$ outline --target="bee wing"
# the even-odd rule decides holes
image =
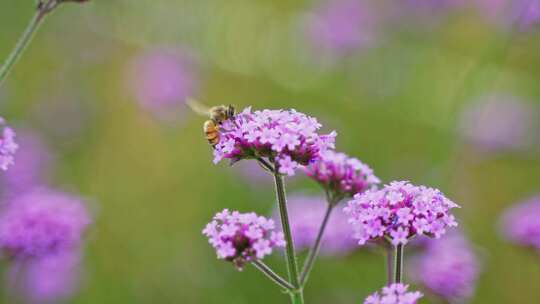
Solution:
[[[189,97],[186,99],[186,103],[196,114],[204,116],[208,116],[210,112],[210,108],[207,107],[202,104],[196,100],[192,98]]]

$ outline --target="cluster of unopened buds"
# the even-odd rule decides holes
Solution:
[[[261,167],[272,175],[275,182],[279,219],[282,230],[276,229],[274,221],[252,213],[224,210],[216,215],[203,231],[216,251],[218,258],[233,262],[238,269],[243,269],[247,263],[251,263],[273,281],[290,294],[292,303],[303,303],[303,289],[319,252],[322,240],[333,210],[342,201],[352,198],[343,209],[350,225],[351,235],[340,235],[343,239],[355,238],[359,246],[371,241],[384,245],[393,254],[392,273],[388,280],[390,285],[384,288],[381,294],[376,293],[366,298],[365,303],[404,304],[416,303],[422,294],[418,292],[407,292],[407,286],[401,283],[403,263],[403,247],[409,240],[418,235],[440,238],[448,228],[458,226],[450,210],[459,206],[441,194],[439,190],[423,186],[416,186],[406,181],[392,182],[378,189],[380,181],[369,166],[357,159],[335,150],[335,140],[337,133],[320,134],[321,124],[314,118],[294,110],[270,110],[254,111],[247,108],[240,113],[217,122],[218,133],[210,138],[214,148],[214,164],[228,158],[232,166],[238,161],[250,159],[259,163]],[[311,248],[302,268],[297,265],[294,241],[292,232],[299,229],[308,229],[312,226],[290,221],[283,177],[295,175],[299,170],[321,186],[326,194],[327,206],[317,232],[310,232]],[[285,279],[263,263],[262,259],[277,247],[284,247],[289,277]]]

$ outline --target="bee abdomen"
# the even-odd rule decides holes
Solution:
[[[203,130],[204,130],[205,136],[209,143],[214,146],[219,143],[219,135],[218,128],[215,123],[211,120],[205,122]]]

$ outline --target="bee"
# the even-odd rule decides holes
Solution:
[[[234,105],[225,105],[215,106],[209,109],[205,107],[196,101],[188,98],[187,104],[191,107],[193,111],[201,115],[209,115],[210,119],[205,122],[203,126],[203,130],[206,138],[210,144],[214,147],[218,144],[220,140],[219,133],[219,128],[221,124],[225,121],[234,117],[236,113]]]

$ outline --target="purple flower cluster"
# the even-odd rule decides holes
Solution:
[[[400,244],[405,245],[411,237],[423,234],[437,238],[441,237],[446,231],[447,227],[457,226],[454,216],[450,213],[450,209],[460,207],[444,196],[439,190],[422,186],[415,186],[405,181],[394,181],[379,190],[369,190],[361,194],[355,195],[344,210],[349,216],[349,222],[354,226],[354,238],[358,239],[358,244],[363,246],[367,241],[384,237],[390,240],[395,247]]]
[[[315,241],[323,218],[327,207],[327,203],[324,198],[316,196],[309,196],[298,194],[289,195],[288,202],[288,207],[290,222],[290,226],[292,233],[295,247],[298,249],[306,249],[311,247]],[[320,254],[328,256],[342,255],[357,248],[356,242],[352,237],[353,232],[351,227],[347,222],[347,216],[340,210],[335,210],[328,222],[322,241],[322,245],[320,249]],[[277,209],[273,217],[279,223],[279,217]]]
[[[418,282],[426,286],[429,290],[452,303],[457,302],[462,302],[473,295],[476,283],[479,273],[479,262],[471,246],[464,236],[458,233],[450,233],[438,241],[428,240],[425,251],[419,256],[414,259],[411,266],[411,277]]]
[[[9,202],[0,216],[0,249],[9,256],[16,259],[38,258],[76,248],[80,245],[82,236],[91,220],[83,204],[79,198],[63,193],[45,189],[35,189],[15,197]]]
[[[320,160],[307,166],[305,169],[306,174],[318,182],[332,195],[334,199],[339,200],[345,197],[351,197],[357,193],[361,193],[381,182],[373,173],[373,170],[367,165],[355,158],[349,157],[345,154],[329,150],[322,153]]]
[[[218,258],[233,262],[240,271],[246,263],[256,259],[262,259],[267,255],[271,254],[274,247],[285,247],[285,242],[283,233],[275,231],[275,224],[273,220],[258,215],[254,213],[240,213],[236,211],[231,212],[227,208],[216,214],[211,222],[207,224],[202,233],[209,238],[209,243],[216,249]]]
[[[292,176],[300,165],[307,165],[320,158],[321,153],[334,147],[336,132],[325,135],[320,135],[316,132],[321,128],[321,124],[314,118],[293,110],[267,110],[251,112],[251,108],[247,108],[232,119],[224,121],[220,129],[220,142],[214,149],[214,164],[225,158],[230,159],[233,163],[239,160],[260,157],[267,158],[275,163],[280,173]]]
[[[4,119],[0,117],[0,127],[1,131],[0,138],[0,169],[6,171],[8,167],[14,164],[14,155],[18,148],[17,142],[16,144],[15,139],[16,134],[10,127],[6,125]]]
[[[418,291],[412,292],[408,292],[408,286],[400,283],[396,283],[383,288],[380,294],[376,292],[365,299],[364,304],[414,304],[424,295]]]
[[[540,195],[532,198],[518,205],[511,208],[507,211],[505,213],[502,220],[502,229],[507,238],[514,242],[525,246],[529,246],[534,248],[540,252]]]

